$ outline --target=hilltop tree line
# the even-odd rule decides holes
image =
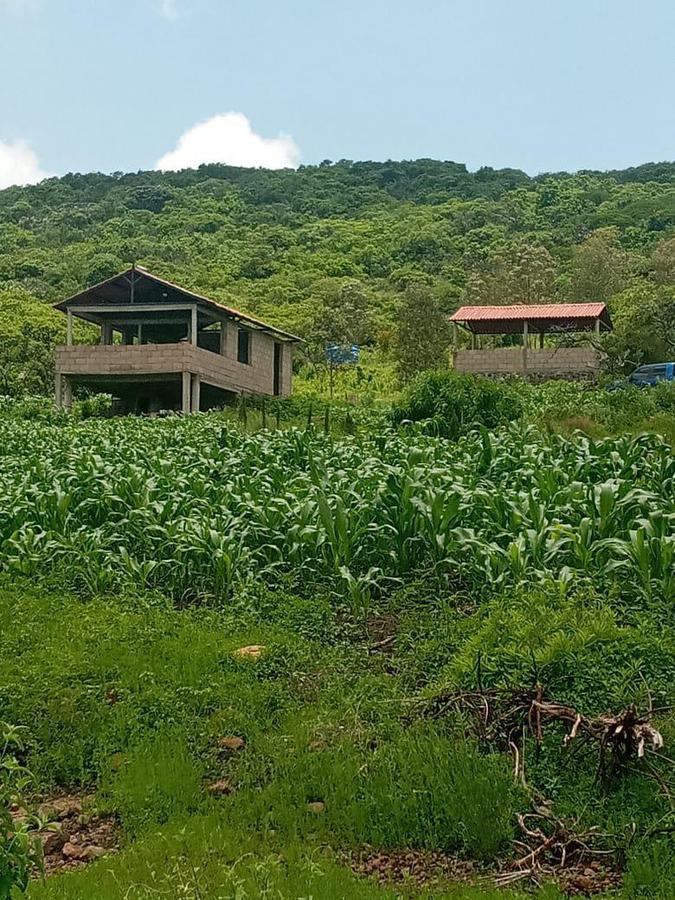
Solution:
[[[50,348],[63,337],[64,323],[48,304],[117,273],[135,261],[190,288],[246,310],[307,339],[307,357],[319,359],[326,341],[366,344],[397,363],[403,379],[441,359],[448,341],[445,317],[462,303],[532,303],[558,301],[608,301],[616,328],[606,348],[624,364],[675,357],[675,163],[651,164],[623,171],[548,174],[532,178],[517,169],[471,171],[455,163],[419,160],[410,162],[358,163],[343,161],[284,171],[253,170],[211,165],[178,173],[70,175],[0,192],[0,393],[15,394],[50,390]]]

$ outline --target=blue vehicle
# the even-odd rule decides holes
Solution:
[[[671,381],[675,380],[675,362],[667,362],[665,363],[660,363],[644,365],[637,368],[633,372],[629,377],[629,383],[641,387],[653,386],[661,381]]]

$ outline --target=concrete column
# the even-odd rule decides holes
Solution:
[[[201,379],[199,375],[192,375],[191,390],[191,412],[200,412]]]
[[[527,373],[527,365],[528,361],[527,356],[529,337],[528,322],[524,320],[523,327],[523,337],[522,360],[522,369],[524,374]]]
[[[227,355],[227,327],[228,323],[224,320],[221,320],[220,325],[220,345],[219,349],[220,355],[225,356]]]
[[[72,385],[70,378],[66,376],[61,376],[62,380],[62,386],[63,408],[70,410],[73,402]]]
[[[63,404],[63,377],[58,371],[55,376],[55,405],[57,409],[62,408]]]
[[[182,372],[182,402],[181,406],[183,414],[189,414],[191,410],[191,374],[188,372]]]
[[[237,359],[238,339],[238,326],[236,322],[228,319],[226,331],[227,332],[226,345],[226,356],[231,359],[235,360]]]
[[[106,346],[112,344],[112,323],[106,321],[103,323],[101,331],[101,343]]]
[[[600,334],[601,323],[599,317],[595,322],[595,335],[599,340]]]
[[[69,308],[67,311],[67,341],[66,339],[67,346],[72,346],[73,342],[73,316],[72,312]]]
[[[190,343],[195,346],[197,346],[198,340],[198,322],[197,309],[196,305],[191,308],[190,341]]]

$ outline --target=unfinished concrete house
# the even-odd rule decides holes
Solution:
[[[299,339],[266,323],[178,286],[139,267],[134,267],[55,305],[68,316],[67,345],[56,348],[56,405],[70,407],[75,386],[82,385],[113,396],[120,411],[146,413],[175,409],[187,413],[219,406],[239,394],[283,397],[291,394],[293,346]],[[74,344],[73,337],[74,316],[100,328],[100,344]]]
[[[563,378],[594,377],[600,370],[601,355],[597,348],[597,340],[603,331],[611,330],[612,324],[605,303],[577,303],[503,306],[463,306],[450,317],[454,332],[453,365],[458,372],[488,375],[515,375],[538,378]],[[460,328],[469,334],[470,348],[459,348]],[[495,336],[516,336],[517,345],[505,345],[505,341],[496,341]],[[574,337],[584,333],[590,337],[585,340]]]

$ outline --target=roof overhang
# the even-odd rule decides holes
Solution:
[[[180,317],[180,312],[196,306],[200,312],[214,319],[229,318],[253,329],[264,331],[283,341],[290,342],[301,342],[300,338],[266,323],[250,315],[206,297],[200,295],[156,275],[141,267],[135,266],[55,304],[54,308],[64,312],[71,312],[80,318],[93,322],[121,314],[134,317],[156,311],[163,315]]]

